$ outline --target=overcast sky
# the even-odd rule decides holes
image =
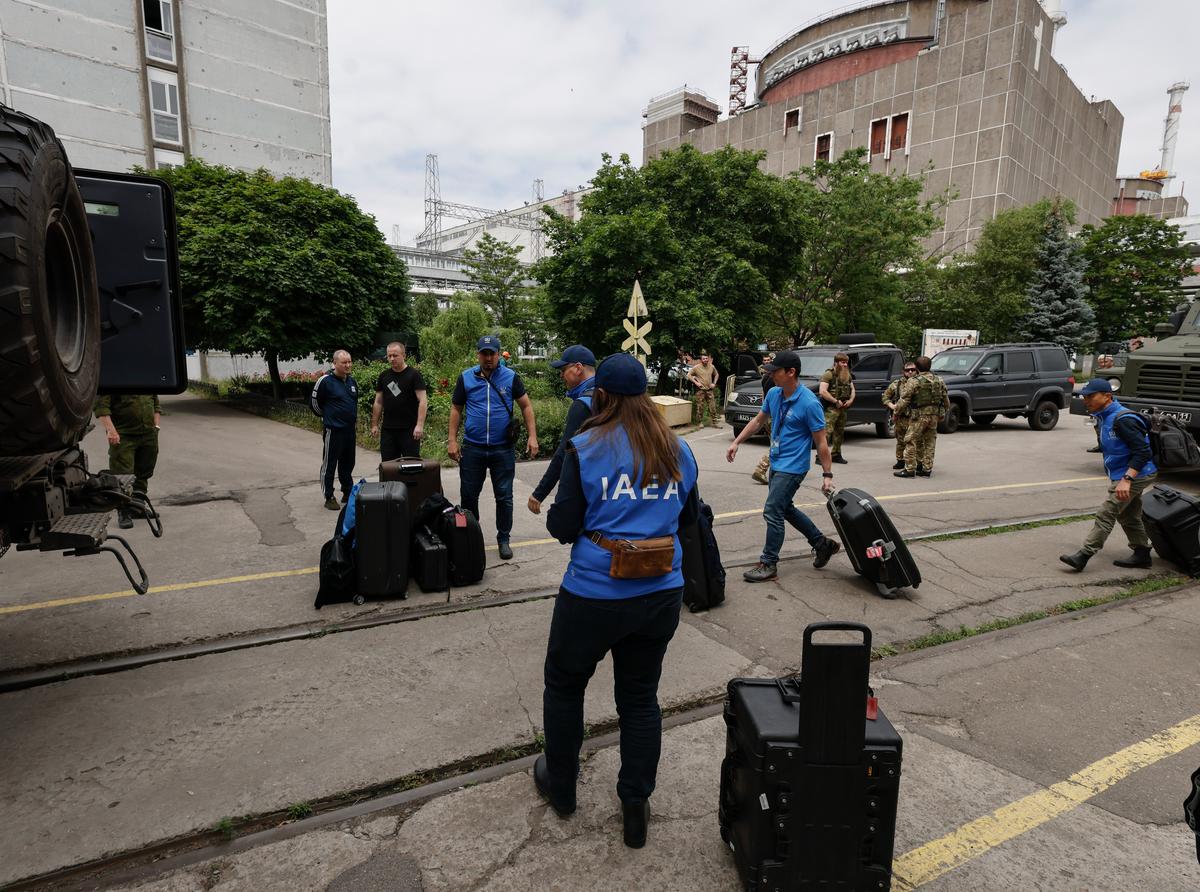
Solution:
[[[334,187],[353,195],[389,237],[395,224],[407,245],[423,226],[425,154],[438,155],[442,200],[496,209],[516,207],[531,199],[533,179],[543,178],[547,197],[584,184],[597,169],[603,152],[641,160],[641,113],[651,97],[687,83],[727,107],[730,47],[744,44],[757,56],[812,18],[844,5],[838,0],[795,0],[791,2],[688,0],[508,0],[419,3],[409,0],[328,0]],[[1175,165],[1186,194],[1200,210],[1200,3],[1195,0],[1063,0],[1069,23],[1059,32],[1053,54],[1085,95],[1113,100],[1125,118],[1118,174],[1157,167],[1169,84],[1191,80],[1195,89],[1186,95]]]

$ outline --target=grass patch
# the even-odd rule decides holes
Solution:
[[[214,824],[213,830],[227,840],[232,839],[235,834],[237,823],[233,817],[223,817]]]
[[[309,817],[313,814],[313,807],[307,802],[298,802],[287,806],[286,813],[289,819],[294,820],[298,820]]]
[[[1176,575],[1147,578],[1109,595],[1078,599],[1061,603],[1046,609],[1027,612],[1012,617],[1000,618],[972,627],[961,626],[957,629],[943,629],[912,639],[894,644],[881,645],[872,649],[872,660],[918,651],[987,633],[1030,623],[1052,616],[1068,614],[1103,605],[1178,586],[1187,582],[1189,578]]]
[[[1035,521],[1012,524],[999,524],[976,530],[949,533],[923,537],[916,541],[931,542],[950,541],[967,538],[978,538],[996,534],[1014,532],[1039,528],[1065,525],[1094,519],[1094,513],[1080,514]]]

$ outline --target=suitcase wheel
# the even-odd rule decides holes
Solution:
[[[365,597],[360,594],[356,594],[353,599],[353,603],[360,606],[365,603]]]
[[[893,600],[898,598],[901,590],[898,588],[889,586],[884,583],[880,582],[876,584],[878,592],[884,599]]]
[[[701,611],[703,608],[696,603],[692,602],[687,602],[686,605],[690,613],[695,613]]]

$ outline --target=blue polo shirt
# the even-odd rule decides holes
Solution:
[[[771,466],[773,471],[799,475],[807,474],[811,466],[811,452],[814,432],[825,428],[824,410],[818,397],[803,384],[799,384],[791,397],[785,399],[781,388],[777,386],[771,388],[764,398],[762,410],[771,416]]]

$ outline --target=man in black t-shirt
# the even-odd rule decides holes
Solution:
[[[386,354],[391,368],[381,373],[376,384],[376,393],[372,411],[372,435],[380,438],[381,460],[387,461],[403,457],[419,457],[427,409],[426,385],[420,372],[406,365],[406,346],[398,341],[388,344]]]

